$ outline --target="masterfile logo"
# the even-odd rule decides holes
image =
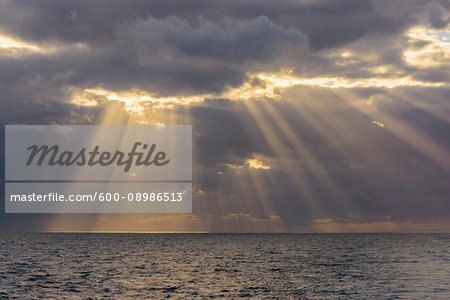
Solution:
[[[93,166],[97,164],[101,166],[107,166],[115,163],[119,166],[124,166],[124,172],[128,172],[133,164],[133,163],[137,166],[148,166],[153,165],[158,166],[163,166],[170,162],[170,160],[166,158],[166,152],[160,151],[154,155],[156,144],[151,145],[151,147],[144,143],[139,142],[135,142],[130,152],[125,153],[118,150],[113,153],[107,151],[99,152],[100,146],[97,145],[92,151],[86,151],[86,148],[82,148],[77,154],[71,151],[64,151],[60,152],[60,147],[57,145],[50,146],[46,145],[39,146],[34,144],[26,149],[31,152],[25,165],[29,166],[34,163],[40,167],[45,161],[49,166],[53,166],[57,165],[62,166]],[[146,153],[138,151],[138,148],[142,145],[143,150],[149,149]]]
[[[54,125],[40,126],[18,125],[5,125],[5,167],[6,191],[5,212],[10,213],[131,213],[190,213],[192,209],[192,128],[188,125],[173,126],[133,125],[129,126],[95,125]]]
[[[167,126],[155,125],[133,125],[125,126],[103,125],[43,125],[39,126],[21,125],[6,125],[5,135],[6,143],[6,180],[158,180],[192,180],[192,129],[190,125]]]

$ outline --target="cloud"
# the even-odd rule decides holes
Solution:
[[[446,9],[442,5],[442,4],[437,1],[433,1],[431,2],[426,4],[425,7],[428,11],[429,17],[428,15],[428,20],[431,25],[432,26],[436,28],[441,28],[445,27],[448,23],[449,19],[449,15]]]
[[[376,125],[377,126],[382,127],[386,126],[384,124],[378,121],[373,121],[371,123]]]
[[[338,4],[332,1],[283,1],[276,5],[268,0],[254,3],[232,1],[225,3],[215,1],[190,3],[178,2],[169,4],[159,1],[145,2],[99,1],[94,5],[87,1],[56,3],[52,0],[47,0],[40,3],[21,1],[4,1],[0,3],[0,32],[28,47],[10,48],[2,57],[1,66],[4,70],[2,91],[11,94],[29,89],[34,84],[40,87],[24,93],[21,98],[34,100],[52,98],[67,102],[73,97],[70,93],[72,87],[87,89],[102,89],[116,92],[138,89],[163,97],[176,96],[196,96],[200,94],[220,94],[230,88],[236,88],[249,81],[249,74],[278,73],[283,69],[291,70],[299,77],[339,78],[351,80],[365,80],[369,78],[396,79],[411,76],[423,81],[448,82],[448,72],[441,68],[432,70],[420,68],[411,63],[411,54],[404,62],[403,53],[411,50],[404,38],[405,31],[414,26],[427,26],[430,16],[445,22],[448,4],[428,1],[411,1],[407,5],[394,1],[343,1]],[[20,48],[20,58],[7,56]]]
[[[307,48],[307,38],[301,31],[291,28],[286,29],[279,25],[275,24],[264,15],[250,20],[235,19],[226,17],[218,22],[213,22],[201,17],[197,20],[195,27],[185,19],[179,17],[171,16],[165,19],[160,20],[150,17],[144,20],[138,20],[126,29],[137,48],[139,59],[143,63],[149,62],[153,59],[163,59],[169,56],[174,56],[173,60],[183,59],[183,56],[203,60],[214,59],[220,62],[239,63],[257,61],[263,62],[280,56],[293,55]]]

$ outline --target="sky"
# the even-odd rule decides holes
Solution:
[[[0,214],[0,230],[7,230],[276,232],[411,231],[450,230],[450,2],[413,0],[260,0],[116,1],[0,0],[0,121],[15,124],[192,124],[193,131],[193,214],[38,214]]]

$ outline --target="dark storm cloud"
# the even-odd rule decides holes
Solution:
[[[84,41],[103,42],[114,38],[118,26],[135,22],[138,19],[145,19],[151,16],[162,19],[172,16],[178,16],[186,19],[194,25],[199,22],[198,17],[201,16],[211,21],[219,20],[225,17],[250,20],[261,16],[265,16],[281,26],[299,28],[305,31],[311,39],[313,47],[321,48],[353,40],[367,33],[386,33],[401,30],[403,26],[415,21],[414,14],[419,13],[428,1],[409,0],[405,1],[367,0],[350,0],[336,1],[330,0],[308,1],[241,1],[237,0],[225,1],[204,0],[194,1],[116,1],[64,1],[48,0],[44,1],[21,0],[17,1],[1,1],[1,27],[18,35],[36,40],[56,38],[68,41]],[[449,6],[448,1],[433,1],[427,10],[427,17],[434,26],[439,27],[445,23],[445,7]]]
[[[47,90],[54,90],[55,98],[67,100],[67,96],[60,96],[71,86],[83,88],[101,87],[113,90],[138,88],[163,95],[206,93],[219,93],[228,87],[238,86],[247,79],[246,73],[254,71],[277,71],[283,68],[291,69],[304,76],[345,76],[350,78],[375,76],[371,68],[383,64],[391,65],[393,75],[414,74],[415,69],[404,64],[402,52],[407,42],[399,36],[407,27],[424,22],[440,28],[448,22],[447,11],[448,3],[435,1],[373,1],[346,0],[342,1],[256,1],[174,1],[53,1],[19,1],[0,1],[0,30],[45,47],[58,47],[57,52],[27,55],[18,59],[2,58],[2,82],[13,83],[5,85],[3,91],[10,94],[33,87],[35,75],[45,78],[31,96],[25,93],[24,98],[49,98]],[[339,65],[339,58],[330,57],[329,53],[338,53],[344,46],[357,52],[374,54],[378,58],[369,60],[360,59],[350,65]],[[442,76],[418,72],[417,77],[437,81],[447,78],[449,73],[441,70]]]
[[[259,152],[268,155],[272,155],[271,151],[267,149],[264,142],[264,138],[259,130],[258,126],[250,113],[245,109],[245,105],[241,102],[234,102],[223,99],[221,100],[207,100],[200,106],[193,106],[190,110],[190,114],[195,128],[196,140],[195,146],[199,148],[202,165],[211,165],[215,166],[218,162],[224,162],[224,153],[232,157],[248,157],[254,152]],[[229,145],[233,145],[232,149]]]
[[[186,19],[175,17],[159,20],[152,17],[145,20],[139,20],[128,28],[131,37],[135,42],[140,55],[147,57],[164,50],[168,51],[175,50],[180,54],[203,59],[213,58],[222,61],[234,62],[257,61],[266,61],[273,58],[281,53],[285,53],[289,47],[292,53],[301,51],[306,44],[306,36],[301,32],[291,28],[287,29],[275,24],[264,15],[253,19],[245,20],[226,18],[218,24],[200,17],[197,26],[193,27]]]

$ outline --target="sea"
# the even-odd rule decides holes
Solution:
[[[450,233],[416,233],[292,234],[124,233],[0,233],[0,299],[163,299],[167,298],[206,299],[216,298],[233,299],[426,299],[450,299]]]

